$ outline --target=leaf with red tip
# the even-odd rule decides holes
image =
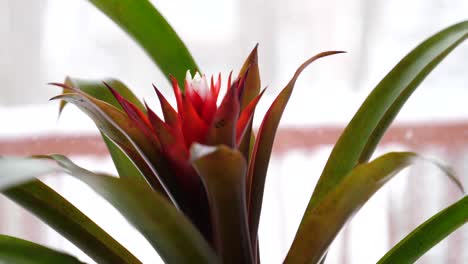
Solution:
[[[125,112],[139,129],[149,138],[151,138],[156,142],[159,140],[155,137],[151,128],[151,125],[146,115],[134,105],[121,96],[120,94],[106,83],[104,83],[114,96],[117,100]]]
[[[147,177],[157,178],[145,164],[138,155],[126,154],[127,153],[137,153],[135,149],[123,150],[110,139],[108,137],[101,133],[103,139],[108,149],[120,177],[128,177],[143,181],[145,181],[145,175],[152,175]],[[65,85],[76,88],[97,99],[101,100],[114,106],[123,111],[119,103],[110,91],[105,86],[101,80],[90,80],[67,77],[65,80]],[[104,81],[114,88],[118,93],[138,107],[140,110],[145,111],[144,107],[131,90],[124,84],[118,80],[114,79],[106,79]],[[60,113],[67,101],[61,101]],[[69,89],[63,89],[63,92],[69,91]],[[135,164],[139,164],[138,168]]]
[[[101,80],[92,80],[69,77],[68,75],[65,80],[64,84],[70,87],[78,89],[95,98],[106,102],[110,104],[115,106],[120,109],[120,105],[110,91],[106,87],[104,83],[108,84],[112,87],[120,94],[129,101],[136,105],[140,110],[144,111],[143,105],[132,91],[123,83],[117,79],[109,78]],[[61,113],[66,104],[66,101],[60,101],[59,114]],[[67,89],[64,89],[63,92],[67,91]]]
[[[242,67],[239,73],[238,78],[240,78],[245,75],[246,75],[245,86],[242,98],[241,105],[241,110],[247,107],[250,102],[259,94],[260,90],[260,86],[261,84],[258,63],[258,43],[256,45],[247,58]],[[250,73],[246,76],[247,71]]]
[[[212,145],[218,145],[223,144],[228,146],[232,148],[236,148],[236,127],[237,121],[239,117],[240,105],[237,86],[239,83],[237,80],[229,89],[226,94],[219,108],[218,108],[208,132],[207,144]]]
[[[276,98],[265,115],[258,132],[249,167],[247,183],[249,214],[249,224],[252,241],[257,240],[257,233],[262,203],[265,180],[274,140],[277,129],[282,115],[292,92],[296,81],[302,71],[311,63],[320,58],[343,52],[339,51],[329,51],[320,53],[311,58],[305,62],[298,68],[293,77],[287,85]]]
[[[194,203],[204,198],[199,193],[201,188],[201,183],[199,179],[184,177],[186,173],[177,178],[167,159],[168,157],[163,155],[159,140],[157,146],[145,136],[143,132],[134,125],[131,119],[127,115],[116,108],[103,102],[88,96],[75,90],[76,93],[63,94],[57,97],[57,99],[62,99],[67,101],[76,105],[93,119],[101,131],[118,143],[123,141],[131,144],[137,151],[135,154],[141,157],[158,178],[147,178],[150,185],[154,187],[160,183],[164,191],[175,206],[179,208],[191,218],[204,234],[210,234],[202,225],[206,220],[206,210],[200,209],[198,213],[195,209]],[[176,157],[176,161],[183,160],[176,155],[173,155],[169,157]],[[183,186],[190,188],[180,188],[182,183],[187,183]],[[128,149],[129,146],[124,145],[121,149]],[[188,159],[184,159],[186,164]],[[191,200],[190,197],[196,197]],[[189,189],[190,193],[186,193]]]
[[[87,95],[79,91],[73,93],[63,94],[52,98],[64,100],[77,106],[89,116],[96,124],[98,128],[120,146],[123,150],[127,151],[135,149],[137,153],[128,153],[128,155],[138,155],[147,165],[158,178],[153,178],[145,175],[146,179],[154,189],[163,187],[165,192],[169,195],[170,199],[177,205],[175,197],[179,196],[175,179],[165,163],[164,158],[161,156],[159,142],[158,144],[146,137],[142,131],[136,127],[127,115],[111,105]]]
[[[258,64],[258,43],[256,45],[247,58],[244,63],[239,73],[239,78],[249,72],[247,76],[246,75],[245,86],[241,101],[241,110],[242,112],[250,103],[259,94],[261,82]],[[251,145],[253,145],[254,141],[252,130],[252,126],[251,121],[245,129],[243,138],[239,145],[239,150],[243,153],[245,158],[249,161],[250,155]],[[238,137],[239,139],[239,132]],[[253,113],[252,116],[253,119]]]
[[[161,144],[162,150],[173,176],[177,181],[178,190],[183,193],[181,208],[184,212],[192,221],[209,241],[211,240],[211,227],[209,217],[209,210],[205,192],[199,177],[193,168],[189,160],[189,152],[182,137],[178,138],[175,132],[154,113],[151,109],[147,107],[149,118],[154,129],[157,134]]]
[[[244,136],[248,136],[250,140],[250,133],[247,133],[250,128],[251,130],[251,125],[256,106],[257,106],[258,102],[264,93],[266,89],[264,89],[261,93],[254,98],[244,109],[241,113],[241,114],[237,123],[236,141],[239,145],[244,138]]]

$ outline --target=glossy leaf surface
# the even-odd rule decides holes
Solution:
[[[152,4],[147,0],[90,0],[90,2],[103,12],[132,37],[146,52],[153,61],[161,70],[165,76],[173,75],[177,80],[182,81],[187,70],[191,70],[192,73],[199,69],[187,48],[183,42],[166,20]]]
[[[65,85],[78,89],[91,96],[97,99],[105,102],[121,110],[122,110],[120,105],[110,91],[104,84],[105,83],[113,87],[117,91],[124,96],[131,102],[137,106],[140,110],[145,111],[145,109],[143,105],[129,88],[119,80],[114,79],[94,80],[90,80],[67,77],[65,80]],[[131,177],[137,179],[144,179],[143,173],[155,177],[145,163],[141,160],[137,163],[141,168],[137,168],[126,153],[118,147],[118,145],[101,133],[103,139],[108,149],[114,164],[118,172],[121,177]],[[67,103],[67,101],[63,100],[60,102],[59,115]],[[63,93],[71,92],[67,89],[63,89]],[[131,148],[130,152],[135,153],[135,150]],[[135,159],[139,160],[135,155],[131,155]]]
[[[217,147],[194,144],[191,149],[191,156],[194,167],[200,176],[207,192],[211,210],[214,227],[215,244],[224,264],[233,263],[253,263],[253,259],[252,250],[247,223],[247,213],[245,187],[245,180],[247,167],[246,162],[241,152],[223,145]]]
[[[66,238],[98,263],[141,263],[135,257],[83,213],[48,186],[38,180],[33,180],[22,184],[2,191],[4,195],[35,215],[44,222]],[[49,162],[37,167],[38,160],[26,159],[19,163],[17,158],[9,160],[10,166],[16,166],[18,174],[24,168],[29,167],[28,171],[37,168],[36,175],[29,173],[29,177],[40,176],[47,172],[40,168],[50,166],[49,172],[55,172],[57,167]],[[3,168],[0,167],[0,172],[2,177],[14,178],[18,175],[13,171],[9,171],[9,174],[5,174]]]
[[[246,76],[245,85],[242,98],[241,105],[241,110],[244,110],[249,104],[260,92],[261,81],[260,77],[260,73],[258,63],[258,43],[247,58],[242,67],[238,75],[238,79],[242,76],[248,71],[248,75]],[[249,161],[251,148],[250,146],[254,144],[255,140],[252,129],[252,123],[250,123],[240,144],[239,148],[243,154],[247,161]]]
[[[306,211],[305,216],[312,211],[316,204],[339,184],[353,167],[369,159],[384,133],[408,98],[425,78],[448,54],[468,37],[468,20],[449,27],[434,35],[419,45],[400,61],[375,88],[362,105],[344,131],[333,149],[322,174],[316,186]]]
[[[404,168],[418,161],[430,161],[421,157],[414,153],[406,152],[392,152],[384,155],[376,159],[371,162],[359,165],[351,171],[337,187],[331,192],[303,219],[286,259],[284,263],[318,263],[325,255],[329,246],[344,225],[367,201],[371,197],[387,182],[400,171]],[[450,172],[447,168],[435,162],[431,162],[445,172],[454,182],[461,189],[461,184]]]
[[[109,90],[104,84],[105,83],[112,87],[128,100],[137,106],[140,110],[145,111],[144,106],[134,93],[123,83],[120,80],[109,78],[101,80],[95,80],[75,78],[71,77],[66,77],[64,84],[70,87],[76,88],[93,97],[100,100],[110,104],[120,109],[121,109],[120,105],[118,102]],[[67,103],[66,101],[60,101],[59,113],[61,113],[63,109]],[[65,93],[70,92],[69,90],[65,89],[61,92]]]
[[[135,180],[128,178],[118,178],[102,174],[96,174],[81,168],[74,164],[64,156],[56,155],[51,156],[42,156],[35,159],[24,159],[24,161],[32,160],[36,166],[36,161],[42,161],[45,166],[50,165],[52,169],[56,169],[57,164],[67,173],[82,181],[107,200],[138,230],[147,238],[148,242],[156,248],[160,256],[167,262],[172,263],[191,263],[192,260],[196,263],[216,263],[217,259],[210,247],[204,239],[186,217],[182,214],[162,196],[154,191],[147,185]],[[18,163],[18,170],[27,165],[26,162]],[[117,260],[112,263],[128,263]],[[104,261],[97,261],[100,263],[111,263]],[[56,161],[51,163],[52,160]]]
[[[140,130],[135,126],[128,116],[117,108],[103,101],[94,98],[78,90],[71,90],[72,92],[63,94],[52,98],[57,99],[64,100],[75,105],[88,115],[95,123],[101,132],[111,139],[134,160],[138,162],[137,167],[144,172],[143,174],[152,188],[163,193],[168,193],[161,183],[162,182],[160,177],[164,177],[170,181],[171,179],[169,171],[162,171],[166,166],[156,166],[160,169],[157,171],[153,164],[160,164],[162,160],[158,150],[160,146],[158,142],[149,138]]]
[[[26,240],[4,235],[0,235],[0,263],[30,264],[84,264],[76,258],[67,254],[49,248]]]
[[[261,210],[266,175],[276,133],[281,118],[288,101],[292,93],[296,80],[304,69],[310,64],[316,60],[323,57],[332,55],[343,52],[339,51],[330,51],[317,54],[308,60],[299,67],[290,81],[287,85],[276,98],[265,115],[258,132],[256,141],[253,149],[248,171],[247,182],[247,195],[249,218],[249,225],[252,241],[256,241],[259,221]]]
[[[435,215],[414,230],[394,247],[390,251],[386,253],[384,257],[378,261],[378,264],[405,263],[414,263],[425,253],[430,249],[457,229],[467,223],[468,219],[468,196],[464,196],[462,199]]]
[[[95,191],[108,201],[140,232],[157,251],[163,260],[167,263],[217,263],[217,258],[210,246],[199,232],[185,216],[180,212],[165,198],[147,186],[147,185],[129,178],[118,178],[102,174],[96,174],[79,167],[74,164],[64,156],[57,155],[47,157],[56,161],[69,174],[77,178],[87,184]]]

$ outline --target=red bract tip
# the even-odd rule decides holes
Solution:
[[[154,138],[154,134],[152,132],[151,125],[146,115],[137,107],[132,103],[128,101],[124,98],[114,89],[110,85],[103,81],[104,84],[110,91],[119,103],[124,111],[127,115],[133,122],[144,134],[150,138]]]

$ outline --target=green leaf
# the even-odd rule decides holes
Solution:
[[[76,105],[90,117],[96,124],[103,134],[109,137],[115,142],[130,156],[133,162],[143,171],[147,166],[152,174],[143,173],[146,179],[153,189],[167,196],[174,205],[188,215],[205,234],[203,227],[202,228],[203,220],[199,221],[198,216],[208,218],[208,213],[206,215],[195,206],[193,206],[194,199],[187,199],[187,193],[180,186],[179,177],[174,177],[172,169],[170,171],[169,161],[164,157],[161,148],[161,142],[152,131],[146,131],[140,126],[136,125],[130,117],[115,107],[105,102],[92,97],[81,91],[76,89],[62,86],[72,92],[56,96],[54,99],[66,100]],[[201,182],[198,183],[201,188]]]
[[[296,71],[293,77],[287,85],[276,98],[265,115],[258,131],[257,138],[252,153],[251,159],[248,170],[247,183],[247,197],[249,217],[249,225],[251,238],[253,243],[257,238],[257,233],[262,204],[265,180],[274,140],[279,123],[285,108],[292,93],[296,80],[304,69],[310,64],[316,60],[323,57],[335,54],[342,53],[341,51],[329,51],[320,53],[303,63]]]
[[[48,186],[37,180],[32,181],[1,191],[4,195],[35,215],[79,248],[94,260],[99,263],[142,263],[84,214]],[[27,167],[35,167],[38,160],[24,159],[28,162],[18,162],[17,158],[10,161],[11,166],[16,166],[18,172]],[[6,174],[1,166],[2,177],[7,177],[16,178],[15,173]],[[56,167],[47,163],[42,166],[51,166],[50,172],[56,171]],[[44,170],[37,170],[36,176],[42,175]]]
[[[433,161],[428,160],[410,152],[396,152],[386,154],[368,163],[361,164],[357,166],[330,192],[304,217],[288,254],[284,263],[318,263],[326,253],[329,246],[344,225],[367,201],[374,194],[387,182],[400,171],[404,168],[418,161],[428,161],[441,169],[461,188],[460,183],[451,173],[447,168]]]
[[[84,264],[76,258],[72,256],[26,240],[4,235],[0,235],[0,263],[30,264]]]
[[[159,142],[153,141],[149,138],[140,130],[133,123],[127,115],[112,105],[97,99],[79,90],[71,89],[72,92],[59,95],[51,99],[57,99],[64,100],[75,105],[89,116],[95,123],[100,131],[111,139],[125,152],[142,172],[146,180],[152,188],[164,194],[170,193],[162,183],[169,183],[169,186],[175,186],[174,178],[166,168],[168,167],[160,164],[164,162],[159,151],[160,146]],[[171,196],[171,200],[176,202]]]
[[[114,206],[148,241],[157,251],[163,260],[167,263],[217,263],[217,257],[207,242],[199,232],[186,217],[173,206],[168,200],[158,193],[154,191],[147,185],[129,178],[118,178],[102,174],[96,174],[79,167],[63,156],[59,155],[44,156],[42,157],[55,160],[67,173],[84,182]]]
[[[103,83],[106,83],[118,92],[125,98],[137,106],[141,111],[146,112],[145,108],[141,102],[136,96],[125,84],[118,80],[110,78],[101,80],[94,80],[82,79],[70,77],[66,77],[65,81],[65,85],[76,88],[93,97],[100,100],[110,104],[122,110],[120,105],[113,95],[109,90]],[[61,113],[63,109],[67,103],[66,101],[60,101],[59,113]],[[65,88],[62,93],[68,92]]]
[[[381,258],[377,264],[406,263],[414,263],[426,252],[457,229],[467,223],[468,219],[468,196],[464,196],[463,198],[432,217],[414,230]]]
[[[108,149],[112,159],[113,163],[115,166],[120,177],[125,178],[131,178],[145,182],[145,178],[138,168],[136,167],[134,163],[124,151],[120,149],[116,143],[115,143],[103,133],[100,133]],[[143,160],[139,159],[139,155],[138,158],[139,162],[136,162],[136,164],[140,164],[143,168],[142,169],[146,175],[154,175]],[[135,150],[132,150],[132,154],[136,152]]]
[[[89,0],[93,4],[110,18],[132,37],[147,53],[152,60],[161,70],[165,76],[173,75],[176,79],[180,81],[184,80],[187,69],[193,72],[199,70],[186,46],[169,24],[153,5],[147,0]]]
[[[253,263],[253,257],[247,220],[245,181],[247,165],[242,153],[224,145],[220,145],[216,147],[197,144],[196,143],[191,146],[191,152],[192,164],[200,176],[207,192],[209,202],[211,210],[212,223],[214,224],[215,245],[224,263]]]
[[[94,80],[89,80],[67,77],[65,80],[65,85],[78,89],[90,96],[107,103],[117,108],[122,111],[122,107],[109,90],[104,84],[105,82],[140,109],[142,111],[146,111],[144,106],[127,86],[118,80],[114,79]],[[109,138],[102,133],[100,133],[108,149],[114,164],[118,172],[120,177],[131,177],[140,180],[145,180],[144,174],[154,178],[156,177],[141,158],[131,153],[136,153],[136,150],[132,148],[129,149],[130,156],[137,160],[136,164],[139,164],[140,170],[125,152],[115,143]],[[67,103],[65,100],[61,100],[60,102],[59,115]],[[71,92],[67,89],[63,89],[62,93],[66,93]]]
[[[11,158],[4,158],[0,157],[0,172],[2,175],[0,178],[0,191],[19,184],[30,180],[39,174],[46,174],[60,171],[59,167],[53,167],[52,164],[45,164],[41,161],[30,160],[26,160],[23,158],[9,157]],[[21,170],[17,169],[21,167]]]
[[[360,163],[367,162],[384,133],[406,101],[418,86],[433,69],[456,47],[468,37],[468,20],[447,28],[429,38],[418,46],[399,62],[375,88],[362,105],[344,131],[333,149],[322,174],[316,186],[306,211],[306,216],[326,194],[334,189],[351,169]]]
[[[64,172],[71,175],[84,182],[114,206],[150,243],[158,252],[162,259],[168,263],[217,263],[218,259],[209,245],[189,220],[162,196],[147,185],[130,178],[118,178],[103,174],[96,174],[77,166],[64,156],[58,155],[38,156],[34,159],[26,158],[19,162],[17,158],[4,158],[19,171],[24,167],[37,165],[37,161],[42,161],[44,166],[50,166],[50,171],[55,171],[58,164]],[[49,218],[53,219],[51,226],[59,231],[72,233],[79,231],[84,233],[80,238],[86,238],[87,232],[72,225],[77,221],[82,221],[82,217],[72,211],[58,212],[68,217],[77,217],[69,220],[59,219],[54,213],[43,209],[43,212],[50,214]],[[42,197],[50,200],[40,188],[33,188],[43,185],[31,184],[29,193],[37,196],[36,200]],[[21,192],[21,185],[20,192],[16,190],[7,190],[7,196],[20,197],[20,202],[32,200]],[[94,238],[87,240],[88,244],[76,244],[86,252],[88,246],[98,252],[100,245],[95,243]],[[104,254],[101,259],[95,260],[99,263],[140,263],[117,259],[109,262]],[[121,248],[118,253],[125,254],[125,249]],[[15,177],[15,173],[10,173],[6,177]],[[34,211],[39,209],[35,207],[30,207]],[[38,203],[39,208],[44,206]],[[34,175],[37,177],[42,175]]]
[[[246,76],[245,85],[242,97],[241,105],[240,107],[241,111],[245,109],[249,104],[260,92],[261,81],[258,63],[258,43],[251,52],[245,61],[238,75],[238,79],[242,77],[248,70],[248,75]],[[242,152],[248,163],[250,159],[251,151],[255,141],[255,137],[252,128],[252,121],[248,126],[239,147],[240,151]]]

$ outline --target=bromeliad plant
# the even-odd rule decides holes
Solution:
[[[204,74],[200,75],[192,58],[182,42],[154,7],[145,0],[123,0],[118,3],[108,0],[90,1],[115,21],[140,44],[165,74],[169,75],[177,105],[175,109],[155,86],[162,113],[162,118],[142,102],[121,82],[113,79],[98,82],[69,78],[62,84],[54,84],[64,88],[62,94],[53,98],[61,101],[61,110],[67,102],[76,105],[94,121],[102,134],[118,172],[118,177],[94,173],[79,167],[63,156],[57,155],[0,159],[3,194],[33,213],[81,249],[98,263],[141,263],[133,255],[70,203],[40,181],[29,179],[46,173],[62,171],[74,176],[88,185],[110,202],[150,243],[166,263],[260,263],[258,228],[262,204],[264,186],[275,134],[297,78],[307,65],[320,58],[339,53],[335,51],[323,52],[311,58],[299,67],[291,80],[271,104],[256,134],[252,129],[252,121],[256,106],[262,95],[257,57],[257,47],[252,51],[235,79],[228,78],[225,95],[220,99],[221,75],[208,81]],[[415,153],[394,151],[369,161],[382,135],[416,87],[440,61],[468,36],[468,21],[447,28],[425,41],[408,54],[373,90],[344,131],[333,150],[310,200],[292,245],[284,263],[324,263],[329,246],[343,226],[374,193],[402,169],[417,161],[428,161]],[[468,220],[468,200],[466,196],[421,225],[385,255],[378,263],[411,263]],[[33,243],[7,236],[0,236],[0,261],[19,263],[80,263],[77,259]],[[442,165],[432,162],[440,168],[462,189],[460,182]]]

